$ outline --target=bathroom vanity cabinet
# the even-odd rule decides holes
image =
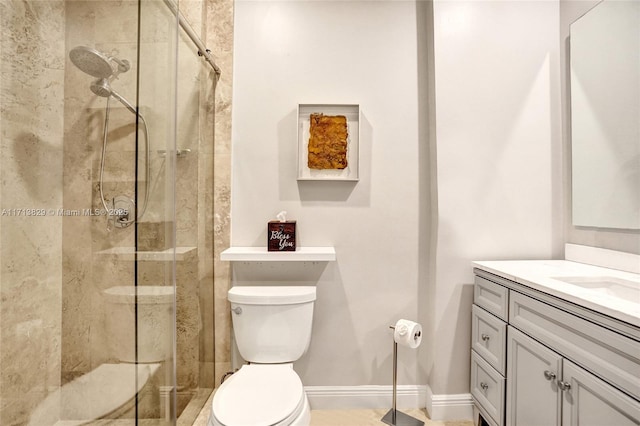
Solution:
[[[475,420],[478,424],[523,426],[530,425],[613,425],[620,426],[640,424],[640,327],[531,287],[496,274],[476,268],[472,317],[471,390],[475,405]]]

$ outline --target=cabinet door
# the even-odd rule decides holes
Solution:
[[[508,330],[507,383],[506,424],[513,426],[549,426],[560,425],[561,419],[561,393],[558,388],[557,381],[562,375],[562,360],[561,356],[509,325]]]
[[[619,391],[597,377],[569,361],[564,359],[563,368],[563,378],[561,386],[566,388],[563,392],[563,426],[636,426],[640,424],[640,402]]]

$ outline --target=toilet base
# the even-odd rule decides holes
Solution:
[[[305,393],[304,401],[304,405],[302,410],[300,414],[288,424],[277,425],[279,426],[309,426],[311,421],[311,413],[310,406],[307,395]],[[208,421],[207,426],[235,426],[233,425],[224,425],[218,422],[215,417],[212,410]]]

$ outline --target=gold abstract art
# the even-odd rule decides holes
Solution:
[[[345,169],[347,166],[347,142],[348,134],[346,117],[341,115],[335,116],[330,116],[319,113],[312,113],[310,116],[310,135],[308,147],[308,167],[311,169]]]

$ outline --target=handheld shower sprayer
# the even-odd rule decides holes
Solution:
[[[90,88],[92,92],[98,96],[103,97],[109,97],[111,96],[116,99],[126,107],[130,111],[135,115],[139,115],[143,121],[144,120],[133,105],[122,96],[114,90],[112,88],[109,82],[106,78],[100,78],[91,83]]]
[[[98,96],[107,98],[103,138],[103,145],[100,172],[99,190],[102,204],[110,219],[119,199],[127,198],[123,196],[114,197],[112,201],[113,209],[108,208],[103,192],[103,179],[109,119],[109,100],[112,96],[136,116],[143,125],[145,136],[145,194],[143,206],[139,213],[130,218],[129,213],[115,216],[113,222],[117,228],[127,227],[143,216],[147,208],[149,197],[150,173],[150,138],[147,124],[144,118],[130,102],[111,87],[110,82],[123,72],[127,72],[130,68],[130,63],[126,60],[121,60],[107,55],[93,48],[85,46],[79,46],[72,49],[69,53],[70,60],[76,67],[85,73],[97,78],[90,86],[91,91]]]

